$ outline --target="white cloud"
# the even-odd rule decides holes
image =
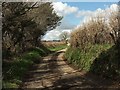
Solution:
[[[63,16],[67,14],[74,13],[78,11],[78,8],[76,7],[70,6],[66,3],[58,2],[53,2],[52,4],[55,11],[55,13],[56,11],[58,15]]]
[[[76,16],[77,17],[84,17],[82,16],[87,17],[85,16],[89,17],[87,16],[91,17],[96,16],[99,14],[103,14],[101,15],[105,14],[103,12],[105,11],[100,8],[96,9],[98,10],[92,11],[89,10],[85,11],[87,10],[82,10],[77,13]]]
[[[79,17],[86,16],[90,16],[94,13],[92,11],[88,10],[87,11],[83,10],[81,11],[79,11],[76,16]]]
[[[105,12],[109,15],[112,13],[110,12],[115,12],[119,10],[117,9],[119,9],[117,4],[112,4],[110,7],[105,9]]]
[[[47,32],[46,35],[41,39],[44,40],[59,40],[60,38],[59,37],[61,33],[65,31],[66,32],[70,33],[75,26],[75,25],[72,24],[72,23],[65,19],[64,19],[60,22],[62,22],[60,26],[59,26],[55,29]],[[58,2],[53,2],[52,4],[54,9],[57,14],[61,16],[65,16],[69,14],[76,13],[77,13],[78,9],[77,7],[70,6],[66,3]]]
[[[70,29],[58,30],[60,29],[56,29],[54,30],[48,31],[46,35],[41,39],[44,40],[60,40],[60,37],[59,37],[62,32],[66,32],[71,33],[71,30]]]
[[[78,12],[76,16],[76,17],[81,18],[79,17],[84,17],[83,21],[78,25],[77,26],[75,29],[83,25],[82,24],[82,23],[86,23],[90,21],[92,17],[95,21],[96,17],[100,16],[98,17],[104,17],[101,19],[105,19],[109,18],[109,17],[112,13],[113,12],[119,11],[118,10],[118,5],[117,4],[113,4],[111,5],[108,7],[108,6],[104,9],[98,8],[98,9],[94,11],[86,10],[88,11],[83,10]],[[117,14],[117,13],[116,12],[116,14]]]
[[[118,5],[116,4],[112,4],[110,7],[111,10],[116,10],[114,11],[118,10]]]
[[[55,11],[56,11],[58,15],[62,15],[63,16],[71,13],[75,13],[77,17],[84,17],[83,21],[75,28],[79,28],[77,27],[82,26],[82,23],[90,22],[88,21],[91,20],[91,17],[94,17],[94,19],[99,15],[103,17],[109,17],[110,14],[111,16],[111,12],[116,11],[118,10],[118,6],[117,4],[113,4],[105,9],[98,8],[98,9],[94,11],[86,10],[88,11],[82,10],[78,10],[78,8],[76,7],[72,7],[68,5],[66,4],[68,3],[56,2],[51,3],[53,4],[53,7]],[[59,40],[59,35],[64,31],[70,32],[73,30],[70,30],[76,27],[71,25],[73,24],[70,23],[70,22],[63,20],[60,26],[55,29],[56,30],[48,31],[47,33],[43,38],[43,40]]]
[[[42,40],[58,40],[59,39],[60,31],[58,30],[50,30],[52,31],[48,31],[46,35],[44,36]]]
[[[100,8],[96,9],[98,10],[93,11],[87,10],[88,11],[83,10],[78,12],[76,16],[78,17],[85,16],[97,16],[99,14],[105,15],[112,11],[117,11],[118,9],[118,5],[116,4],[112,4],[109,8],[107,5],[106,9],[103,9],[103,10]]]
[[[82,11],[79,11],[76,16],[79,17],[85,16],[84,17],[83,23],[84,22],[86,22],[90,20],[92,18],[90,17],[95,17],[100,16],[106,18],[104,17],[109,17],[110,14],[111,16],[111,12],[119,11],[118,10],[118,5],[117,4],[113,4],[109,7],[105,7],[107,8],[105,9],[98,8],[98,9],[94,11],[89,11],[91,10],[85,11],[86,10]]]

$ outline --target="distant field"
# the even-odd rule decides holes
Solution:
[[[65,43],[66,42],[60,41],[62,42],[54,41],[45,41],[47,42],[42,42],[42,44],[46,46],[50,51],[57,51],[68,47],[67,46]]]
[[[65,44],[65,42],[61,41],[60,42],[54,41],[44,41],[41,43],[48,47],[53,47]]]

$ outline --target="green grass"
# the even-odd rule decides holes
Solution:
[[[65,58],[69,61],[68,62],[73,64],[79,67],[80,68],[90,72],[94,72],[93,73],[101,75],[105,77],[111,77],[109,78],[116,76],[114,75],[120,76],[120,68],[119,70],[120,66],[119,68],[118,63],[120,63],[118,56],[117,49],[115,49],[115,47],[111,45],[107,44],[101,45],[95,44],[97,45],[91,45],[87,46],[87,49],[86,50],[82,50],[79,48],[71,48],[73,47],[68,48],[68,49],[65,54]]]
[[[45,47],[39,48],[31,48],[20,56],[21,57],[16,57],[12,60],[11,61],[9,60],[3,60],[3,69],[2,67],[3,71],[3,80],[2,84],[3,88],[18,88],[21,83],[22,83],[22,79],[26,72],[28,71],[29,67],[36,63],[40,63],[41,59],[41,56],[45,56],[46,55],[51,51],[57,51],[63,49],[67,47],[67,45],[58,45],[58,46],[46,48]]]
[[[57,51],[67,48],[67,45],[63,44],[64,45],[58,45],[53,47],[53,46],[47,48],[51,51]]]
[[[20,57],[18,57],[14,58],[14,60],[9,62],[3,61],[3,84],[2,82],[3,88],[18,88],[19,86],[22,82],[22,78],[23,76],[32,64],[39,63],[41,59],[41,56],[45,55],[46,53],[47,52],[40,48],[34,48],[25,53]]]

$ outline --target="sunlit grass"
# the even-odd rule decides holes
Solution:
[[[73,62],[79,66],[80,67],[88,71],[90,69],[90,65],[93,61],[96,57],[97,59],[97,57],[101,52],[110,48],[111,46],[110,45],[106,46],[105,44],[105,46],[99,45],[95,44],[97,45],[89,46],[87,47],[90,47],[86,52],[82,50],[81,50],[78,48],[69,48],[65,55],[66,58],[68,58],[68,61],[72,63]]]
[[[84,70],[88,71],[107,78],[115,78],[120,77],[120,72],[119,61],[120,63],[119,58],[119,54],[117,50],[115,45],[106,44],[102,44],[102,45],[97,44],[95,45],[88,45],[87,48],[89,48],[85,51],[86,50],[82,50],[79,48],[72,48],[70,47],[65,54],[65,58],[69,61],[68,62],[73,64]]]
[[[63,45],[58,45],[53,47],[53,46],[48,47],[49,50],[53,51],[57,51],[67,48],[67,45],[65,44],[61,44]]]

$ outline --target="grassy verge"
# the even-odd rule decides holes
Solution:
[[[120,75],[120,69],[118,67],[118,62],[119,64],[118,60],[119,61],[117,57],[118,56],[117,51],[116,51],[114,46],[106,44],[102,45],[97,45],[98,44],[94,45],[90,45],[86,48],[88,48],[86,51],[82,50],[81,50],[78,48],[71,48],[71,47],[66,51],[65,56],[65,57],[68,61],[68,62],[73,64],[79,67],[80,68],[90,72],[94,72],[93,73],[101,75],[105,77],[114,77],[114,75]]]
[[[49,50],[54,51],[59,51],[59,50],[67,48],[67,45],[65,44],[61,44],[63,45],[52,46],[48,47]]]
[[[23,55],[19,57],[15,57],[14,60],[10,61],[5,61],[4,59],[3,64],[3,82],[2,84],[3,88],[18,88],[19,86],[22,82],[22,78],[23,76],[32,64],[39,63],[41,59],[41,56],[45,55],[47,51],[44,50],[40,48],[33,48],[31,49],[23,54]]]

